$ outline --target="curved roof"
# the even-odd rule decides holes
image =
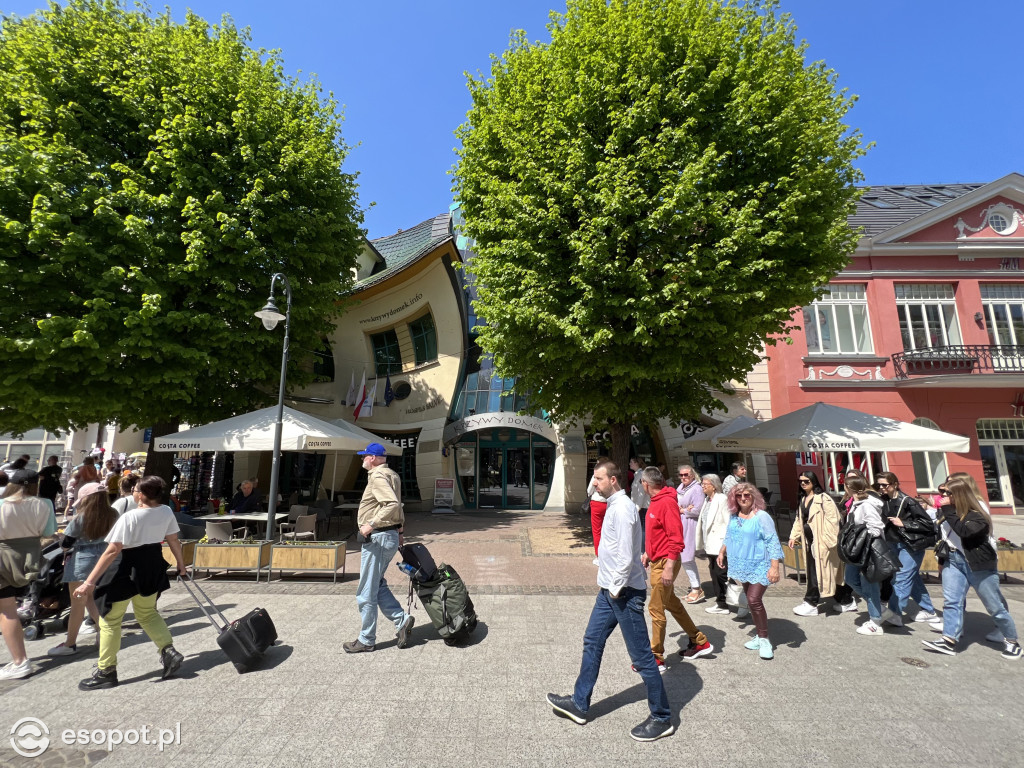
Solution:
[[[384,260],[385,268],[356,283],[352,288],[357,291],[384,281],[416,262],[446,242],[453,239],[451,228],[451,217],[449,213],[443,213],[426,220],[409,229],[400,231],[394,234],[369,241],[370,244]]]

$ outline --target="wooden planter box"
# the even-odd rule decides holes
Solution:
[[[998,569],[1000,573],[1020,572],[1024,572],[1024,549],[997,549]]]
[[[257,583],[259,581],[261,570],[268,567],[268,581],[271,552],[271,543],[266,541],[241,544],[220,544],[200,543],[195,545],[193,568],[198,569],[230,571],[235,570],[255,570]]]
[[[345,572],[346,542],[321,542],[313,544],[273,544],[269,570],[286,570],[304,572],[331,572],[336,583],[339,568],[343,576]]]
[[[196,545],[198,543],[194,540],[180,540],[182,550],[183,560],[187,566],[193,566],[194,562]],[[176,567],[176,560],[168,545],[164,541],[163,546],[163,557],[170,567]]]
[[[804,555],[802,547],[791,548],[783,542],[782,547],[784,555],[783,563],[783,575],[788,578],[788,569],[792,568],[796,571],[797,581],[800,582],[800,576],[804,569],[803,559]]]

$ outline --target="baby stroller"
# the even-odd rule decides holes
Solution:
[[[70,596],[67,584],[62,583],[64,568],[64,553],[58,540],[43,548],[41,555],[41,566],[39,575],[29,586],[28,593],[18,610],[18,615],[24,629],[27,641],[41,638],[46,634],[44,622],[60,618],[63,630],[67,628],[68,618],[67,613],[70,606]]]

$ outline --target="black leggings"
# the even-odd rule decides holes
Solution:
[[[717,557],[710,554],[708,560],[712,586],[717,605],[722,608],[727,608],[726,595],[726,591],[728,579],[728,565],[727,556],[723,555],[723,566],[719,567],[717,563]]]
[[[806,588],[804,601],[813,606],[817,606],[821,600],[815,561],[813,557],[808,557],[806,565]],[[835,602],[844,605],[849,604],[853,598],[853,593],[852,588],[845,584],[837,586],[834,596]]]

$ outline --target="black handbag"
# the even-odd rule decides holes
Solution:
[[[948,542],[944,539],[939,539],[934,548],[934,553],[936,560],[942,563],[948,560],[950,552],[950,547]]]
[[[867,558],[861,570],[865,578],[872,583],[880,583],[890,578],[900,570],[901,564],[892,547],[884,537],[880,536],[872,538],[868,547]]]
[[[853,522],[852,516],[848,516],[840,530],[837,545],[837,550],[840,557],[844,562],[860,567],[866,562],[870,533],[865,525]]]

